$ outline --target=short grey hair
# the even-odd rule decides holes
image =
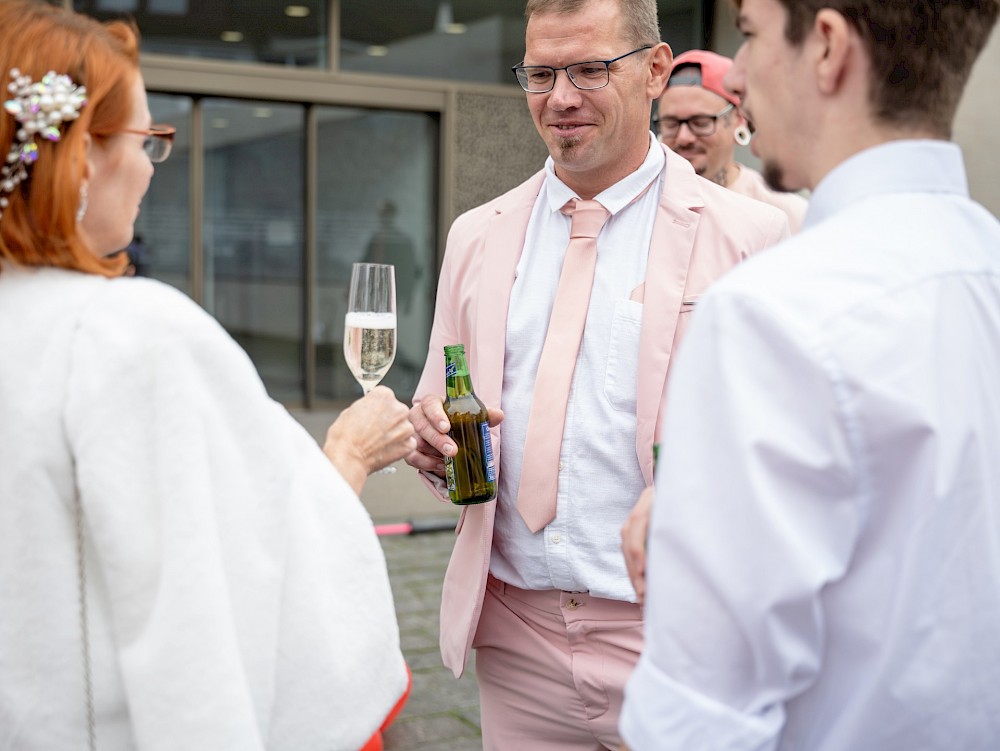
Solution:
[[[661,41],[658,21],[656,0],[615,0],[620,8],[623,35],[626,41],[636,46],[655,45]],[[527,0],[524,17],[529,20],[534,13],[549,13],[572,14],[580,11],[587,5],[596,0]]]

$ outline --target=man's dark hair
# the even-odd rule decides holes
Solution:
[[[872,69],[870,94],[874,117],[888,124],[909,129],[927,128],[944,137],[950,137],[952,122],[973,64],[985,45],[1000,12],[1000,0],[777,0],[789,11],[785,35],[791,44],[800,46],[811,29],[818,10],[829,8],[839,12],[852,23],[859,32],[870,57]],[[734,0],[739,8],[742,0]]]

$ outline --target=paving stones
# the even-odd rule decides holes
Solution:
[[[414,686],[404,711],[386,733],[384,751],[482,751],[478,691],[474,671],[474,656],[470,656],[469,668],[459,681],[442,665],[438,645],[439,612],[442,582],[455,538],[452,530],[406,535],[389,535],[380,538],[388,566],[404,653],[413,675]],[[453,526],[461,512],[459,508],[434,499],[413,470],[399,461],[396,474],[372,477],[366,482],[361,499],[376,525],[411,521],[415,526],[440,528],[449,517]],[[310,433],[319,445],[323,446],[328,425],[338,416],[336,411],[292,409],[291,413]]]
[[[403,712],[385,735],[385,751],[482,751],[479,717],[479,700],[472,656],[466,673],[458,680],[442,665],[438,645],[438,618],[443,578],[454,540],[453,531],[404,536],[389,536],[381,538],[394,595],[403,651],[413,675],[413,690]]]

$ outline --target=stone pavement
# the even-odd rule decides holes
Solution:
[[[459,681],[442,665],[438,645],[438,614],[443,576],[454,537],[451,531],[381,537],[386,557],[395,600],[403,650],[413,676],[413,686],[410,698],[401,715],[385,734],[385,751],[483,751],[480,736],[478,692],[471,657],[469,668]]]
[[[395,601],[403,650],[413,676],[413,689],[403,712],[386,733],[385,751],[482,751],[479,717],[478,690],[474,675],[474,657],[470,656],[469,668],[459,681],[442,665],[438,645],[438,621],[442,581],[454,540],[453,527],[459,515],[457,508],[435,500],[425,488],[412,469],[400,462],[394,475],[370,476],[360,497],[376,525],[415,522],[417,526],[441,531],[386,535],[380,537],[385,554]],[[318,442],[322,442],[328,425],[336,416],[337,412],[290,410]]]

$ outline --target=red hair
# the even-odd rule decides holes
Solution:
[[[0,258],[24,265],[58,267],[109,276],[119,275],[127,264],[126,257],[102,258],[92,253],[79,233],[76,218],[86,163],[86,134],[97,140],[121,130],[126,125],[133,104],[130,87],[138,73],[138,34],[135,27],[120,21],[103,24],[68,10],[29,0],[6,0],[0,3],[0,75],[4,88],[10,81],[10,71],[15,68],[37,82],[49,71],[69,75],[73,82],[86,87],[87,100],[78,119],[62,125],[62,137],[57,143],[36,137],[39,158],[28,168],[28,177],[7,195],[9,204],[0,217]],[[0,112],[0,156],[9,152],[19,124],[7,112]]]

